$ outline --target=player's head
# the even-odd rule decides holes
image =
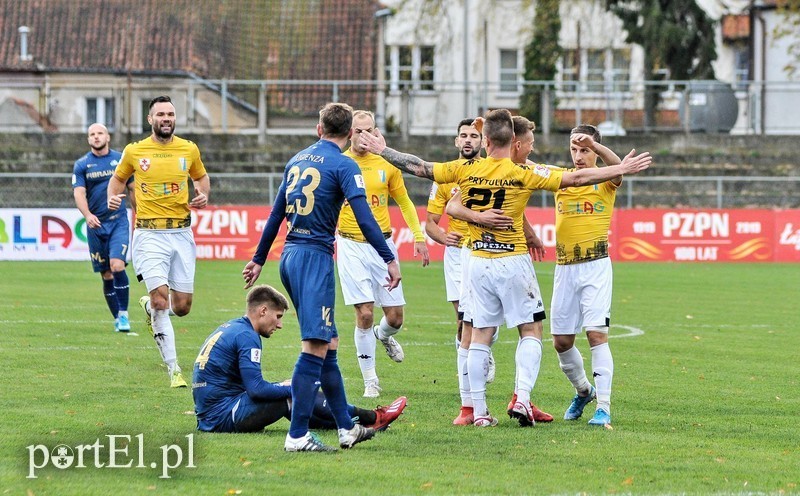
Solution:
[[[460,158],[466,159],[470,160],[478,156],[482,147],[482,135],[474,126],[474,119],[468,118],[460,121],[457,131],[458,133],[455,139],[455,145],[459,150]]]
[[[512,142],[511,153],[511,158],[515,163],[524,164],[532,151],[534,146],[534,139],[535,123],[522,116],[514,116],[512,119],[513,124],[514,138]]]
[[[259,285],[252,288],[247,295],[247,315],[257,333],[265,338],[269,338],[276,329],[282,328],[282,319],[288,307],[288,302],[284,295],[272,287],[267,285]]]
[[[148,122],[152,126],[153,135],[163,140],[169,140],[174,135],[176,115],[175,108],[170,97],[165,95],[161,95],[152,99],[149,105]]]
[[[582,147],[575,144],[570,139],[570,152],[573,164],[577,169],[596,167],[597,154],[591,149],[587,147]],[[577,134],[584,134],[590,136],[596,143],[600,143],[602,138],[600,132],[595,126],[587,124],[581,124],[571,130],[570,137]]]
[[[90,125],[87,131],[87,139],[89,144],[93,151],[98,152],[102,152],[107,151],[110,140],[110,136],[107,127],[100,123],[95,123]]]
[[[321,137],[332,138],[349,138],[353,120],[353,110],[351,106],[343,103],[328,103],[319,111],[319,122],[317,126],[318,135]]]
[[[483,130],[487,140],[487,147],[490,145],[496,148],[503,148],[510,145],[514,137],[512,115],[507,109],[499,109],[490,112],[486,115]]]
[[[353,113],[352,130],[353,132],[350,138],[352,152],[360,156],[366,155],[368,152],[363,146],[361,140],[361,134],[366,132],[367,133],[375,135],[376,133],[375,118],[373,112],[365,110],[355,110]]]

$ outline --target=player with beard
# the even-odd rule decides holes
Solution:
[[[177,358],[174,329],[169,315],[185,316],[189,313],[192,305],[196,252],[191,226],[190,208],[206,208],[210,189],[210,180],[203,163],[197,145],[191,141],[175,136],[176,110],[169,96],[159,96],[150,101],[148,121],[152,128],[152,136],[126,146],[119,164],[108,185],[108,209],[117,211],[125,195],[123,193],[126,181],[133,175],[136,194],[136,220],[132,246],[132,259],[138,280],[145,282],[149,295],[141,298],[139,302],[146,314],[146,323],[152,333],[168,371],[171,387],[186,387]],[[190,177],[193,183],[195,195],[190,201]]]
[[[107,205],[107,185],[121,157],[121,153],[110,148],[110,137],[107,127],[100,123],[94,123],[88,127],[87,137],[91,150],[74,163],[72,179],[73,194],[77,207],[85,217],[87,229],[87,237],[93,270],[100,273],[103,281],[105,299],[115,321],[114,331],[128,333],[131,329],[128,316],[129,282],[125,269],[130,233],[129,224],[124,201],[118,211],[109,211]],[[133,183],[131,179],[127,184],[132,206],[134,200]]]

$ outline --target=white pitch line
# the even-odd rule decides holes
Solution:
[[[13,348],[14,351],[95,351],[107,350],[109,347],[95,346],[48,346],[38,347],[32,346],[23,348]],[[620,334],[611,334],[608,338],[626,338],[640,336],[646,333],[641,329],[633,326],[615,325],[611,325],[611,329],[623,329],[627,332]],[[451,339],[446,341],[430,342],[411,341],[407,342],[403,341],[403,346],[418,347],[454,346],[454,341]],[[269,346],[269,349],[298,349],[297,343],[283,345]],[[354,348],[353,343],[340,343],[339,349],[349,349]],[[136,346],[125,349],[131,350],[142,349],[150,349],[154,346],[150,345],[148,346]],[[506,341],[498,339],[498,343],[503,344],[515,344],[517,340],[508,340]],[[0,352],[12,351],[12,348],[0,348]],[[134,337],[138,337],[137,333],[131,333],[127,336]],[[125,333],[109,333],[109,335],[121,335]],[[552,341],[552,338],[544,338],[543,341]],[[96,321],[90,321],[87,323],[96,323]],[[507,332],[511,332],[511,330],[503,330]],[[74,323],[77,321],[69,321]]]

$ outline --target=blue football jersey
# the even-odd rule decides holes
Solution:
[[[336,228],[340,211],[345,199],[350,200],[359,196],[366,196],[363,179],[358,165],[350,158],[344,155],[336,144],[327,140],[321,140],[297,154],[287,163],[279,194],[285,194],[287,227],[286,244],[310,245],[323,248],[333,254]]]
[[[100,157],[90,151],[85,155],[76,161],[73,168],[72,183],[73,188],[78,187],[86,187],[87,199],[90,212],[96,216],[101,221],[105,220],[111,215],[118,213],[109,211],[107,205],[107,189],[108,183],[121,157],[121,153],[112,149],[107,155]],[[124,197],[119,211],[124,212],[126,205]]]
[[[194,364],[192,383],[192,390],[198,423],[200,430],[212,430],[230,410],[241,394],[247,391],[247,384],[251,387],[250,396],[255,400],[267,400],[290,397],[290,388],[263,381],[261,370],[261,358],[262,348],[261,339],[254,329],[249,319],[245,316],[221,324],[206,340],[201,348]]]

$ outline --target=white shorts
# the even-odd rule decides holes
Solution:
[[[458,311],[463,314],[462,320],[470,323],[472,319],[471,308],[471,300],[469,282],[469,267],[471,258],[471,249],[465,245],[460,250],[461,272],[461,281],[459,295],[459,302]]]
[[[457,247],[447,246],[444,252],[444,271],[447,301],[451,302],[460,300],[462,273],[461,248]]]
[[[469,283],[472,301],[472,320],[474,328],[498,327],[505,321],[506,327],[511,328],[526,323],[544,320],[545,312],[538,283],[530,256],[526,253],[522,254],[492,259],[473,256],[469,264]]]
[[[337,267],[345,303],[351,305],[372,302],[379,307],[405,306],[405,301],[401,284],[390,292],[384,286],[387,282],[388,272],[386,264],[370,244],[337,237]],[[395,258],[399,260],[396,247],[391,239],[386,241]]]
[[[144,281],[148,292],[166,284],[171,290],[192,294],[196,260],[196,248],[191,228],[164,230],[142,229],[137,227],[133,234],[131,250],[133,263],[138,279]]]
[[[606,330],[610,323],[610,315],[612,295],[612,268],[610,258],[606,257],[598,260],[568,265],[556,265],[554,272],[554,286],[551,304],[551,333],[561,335],[576,335],[585,327],[594,330]]]

